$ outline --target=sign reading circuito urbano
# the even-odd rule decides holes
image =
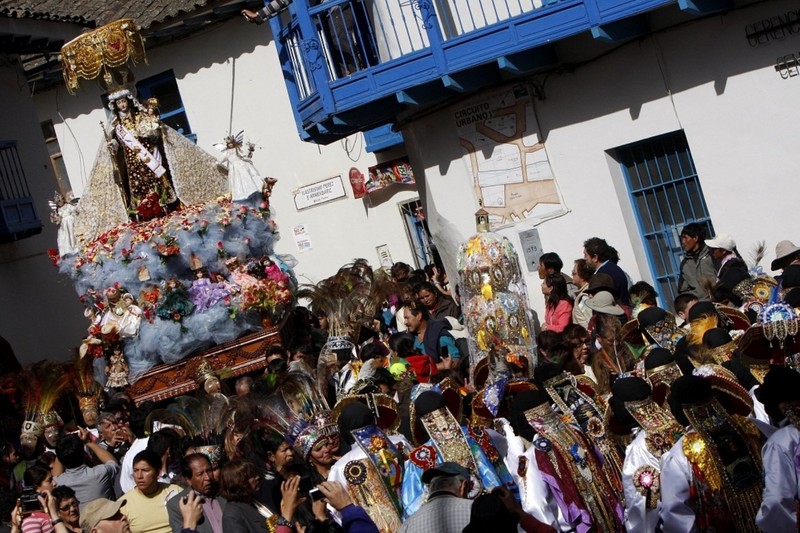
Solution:
[[[294,191],[294,200],[297,210],[301,210],[323,204],[346,196],[341,175],[338,175],[319,182],[300,187]]]

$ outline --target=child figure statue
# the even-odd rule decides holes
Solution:
[[[160,117],[157,110],[159,105],[159,102],[157,98],[152,97],[146,100],[146,113],[140,117],[136,126],[136,135],[142,137],[149,137],[155,135],[156,130],[158,130],[161,124]]]
[[[129,369],[123,353],[120,348],[115,348],[105,368],[107,378],[106,389],[122,388],[128,385],[128,373]]]

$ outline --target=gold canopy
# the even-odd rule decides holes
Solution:
[[[77,89],[81,78],[88,80],[96,79],[102,74],[106,87],[110,89],[118,77],[126,77],[128,60],[133,64],[140,62],[147,63],[141,34],[133,19],[121,19],[83,34],[61,47],[61,59],[64,77],[68,89],[72,94]]]

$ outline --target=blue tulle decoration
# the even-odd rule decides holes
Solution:
[[[296,263],[292,257],[275,257],[272,250],[278,237],[275,224],[268,216],[256,209],[222,199],[188,207],[164,217],[144,223],[127,223],[102,234],[76,254],[64,258],[59,265],[60,271],[71,278],[97,334],[102,317],[111,311],[104,295],[109,286],[131,294],[144,315],[136,335],[122,339],[123,350],[128,361],[130,383],[159,363],[174,363],[195,352],[229,341],[261,328],[261,313],[254,310],[242,311],[241,289],[231,275],[231,268],[252,262],[258,269],[262,258],[270,258],[288,277],[288,289],[293,294],[298,284],[290,268]],[[208,285],[209,276],[214,285],[214,293],[204,293],[201,284]],[[101,360],[95,364],[96,373],[101,376],[105,361]],[[186,302],[169,292],[178,286]],[[202,278],[206,279],[193,291],[192,284]],[[103,353],[93,352],[93,356],[102,358]]]

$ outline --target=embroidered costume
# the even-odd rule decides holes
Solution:
[[[717,400],[713,398],[703,402],[684,406],[684,410],[693,430],[680,439],[662,458],[662,506],[660,515],[664,525],[664,531],[758,531],[754,521],[762,498],[763,484],[763,470],[760,452],[761,438],[752,422],[743,418],[729,415]]]
[[[578,532],[587,531],[593,527],[598,531],[623,531],[623,511],[617,493],[601,466],[603,460],[596,450],[578,430],[569,425],[546,403],[524,412],[525,418],[537,433],[532,445],[536,448],[536,461],[545,482],[557,496],[562,513]]]
[[[632,443],[627,447],[623,467],[622,478],[625,500],[625,524],[628,531],[655,531],[658,523],[661,503],[661,486],[660,482],[661,458],[683,434],[683,430],[670,413],[648,398],[644,400],[624,403],[626,408],[640,426]]]

